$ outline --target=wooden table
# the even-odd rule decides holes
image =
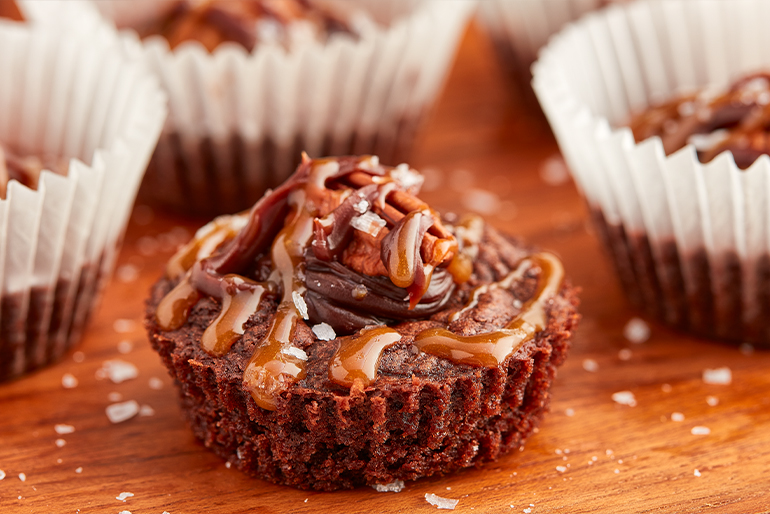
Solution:
[[[582,320],[572,351],[553,388],[552,411],[523,449],[487,466],[450,476],[409,483],[401,493],[379,493],[369,488],[331,493],[300,491],[251,479],[231,468],[196,441],[182,419],[170,379],[148,343],[140,324],[144,297],[177,242],[192,233],[198,223],[169,217],[140,206],[135,210],[116,274],[79,350],[57,365],[0,387],[0,468],[7,474],[0,484],[0,513],[182,513],[433,512],[437,509],[425,501],[426,492],[459,500],[456,512],[575,513],[707,512],[752,513],[770,510],[770,352],[751,352],[679,334],[651,322],[651,339],[631,344],[623,335],[624,325],[637,314],[628,305],[587,221],[586,211],[571,180],[560,181],[561,162],[549,129],[519,106],[506,84],[486,38],[473,28],[464,41],[448,85],[416,147],[412,165],[429,173],[424,198],[443,211],[481,208],[491,224],[560,253],[575,284],[582,286]],[[128,361],[138,367],[138,377],[118,384],[97,376],[105,360]],[[130,399],[144,406],[143,414],[115,425],[105,415],[107,405]],[[703,369],[729,367],[733,382],[728,385],[706,384],[702,377]],[[613,402],[613,392],[633,392],[635,407]],[[75,389],[61,386],[66,373],[78,379]],[[56,433],[57,423],[74,427],[73,433]],[[708,435],[693,435],[693,427],[708,427]]]

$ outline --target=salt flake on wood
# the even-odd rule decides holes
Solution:
[[[685,417],[685,415],[679,412],[675,412],[671,414],[671,420],[675,422],[680,422],[684,421]]]
[[[56,446],[60,448],[66,445],[66,440],[59,438],[61,439],[56,439],[55,444]]]
[[[128,333],[133,331],[137,329],[138,323],[131,319],[116,319],[113,324],[113,328],[116,332],[121,333]]]
[[[6,473],[2,470],[0,470],[0,480],[2,480],[6,477]]]
[[[701,476],[701,472],[697,469],[694,470],[694,475],[695,477],[699,477]]]
[[[631,343],[639,344],[647,341],[650,337],[651,333],[649,325],[645,321],[638,317],[634,317],[629,320],[625,326],[623,332],[624,337]]]
[[[599,366],[597,362],[595,360],[591,359],[584,359],[582,365],[584,370],[590,372],[596,372],[599,370]]]
[[[460,500],[444,498],[431,493],[426,493],[425,496],[426,501],[440,509],[454,510]]]
[[[404,489],[405,485],[402,480],[396,480],[392,482],[387,484],[374,484],[372,487],[378,492],[390,492],[399,493]]]
[[[710,434],[710,430],[708,427],[702,426],[696,426],[691,429],[691,434],[694,435],[708,435]]]
[[[62,377],[62,387],[66,389],[71,389],[77,387],[78,383],[78,379],[73,375],[69,373],[65,373]]]
[[[134,364],[118,359],[114,359],[112,360],[104,361],[102,365],[101,372],[97,377],[107,377],[114,383],[118,384],[135,378],[138,376],[138,369]]]
[[[124,502],[129,498],[134,496],[134,494],[130,492],[121,492],[116,498],[116,499]]]
[[[726,367],[720,367],[722,368],[710,369],[705,369],[702,376],[703,382],[707,384],[718,385],[729,385],[732,381],[732,376],[730,368]]]
[[[26,474],[24,473],[19,473],[18,477],[20,481],[25,482],[26,480]]]
[[[61,435],[73,433],[75,431],[75,427],[71,425],[63,424],[56,424],[54,428],[54,429],[56,433]]]
[[[138,403],[134,399],[126,402],[109,405],[106,409],[106,414],[110,421],[115,424],[123,422],[137,415],[140,409]]]
[[[612,397],[613,401],[622,405],[627,405],[632,407],[637,405],[637,403],[634,394],[630,391],[621,391],[619,392],[613,393]]]

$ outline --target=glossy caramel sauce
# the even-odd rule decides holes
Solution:
[[[524,305],[521,313],[500,330],[471,336],[463,336],[455,334],[444,328],[429,329],[417,334],[414,343],[421,351],[451,360],[456,363],[493,368],[502,365],[508,356],[514,353],[525,343],[533,338],[537,332],[543,330],[547,321],[546,310],[547,301],[559,292],[564,276],[563,266],[556,257],[548,253],[540,253],[528,257],[517,270],[506,278],[513,276],[523,266],[535,265],[541,269],[541,274],[535,294]]]
[[[360,380],[364,387],[369,385],[376,379],[378,366],[381,355],[384,350],[401,340],[401,335],[393,329],[382,326],[366,328],[351,336],[340,338],[340,346],[330,361],[329,370],[329,380],[346,387],[351,387],[355,380]]]

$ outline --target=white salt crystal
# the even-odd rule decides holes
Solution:
[[[630,391],[622,391],[613,393],[612,397],[613,401],[622,405],[627,405],[633,407],[637,404],[634,394]]]
[[[569,173],[563,159],[559,156],[554,156],[547,159],[541,166],[539,170],[539,176],[547,185],[556,186],[564,184],[569,180]]]
[[[65,440],[60,438],[61,439],[56,439],[55,444],[56,446],[60,448],[66,445],[66,441]]]
[[[621,349],[618,353],[618,358],[622,361],[627,361],[631,359],[632,357],[632,352],[631,350],[626,348],[627,349]]]
[[[628,321],[623,330],[623,334],[626,339],[632,343],[639,344],[649,340],[651,332],[649,325],[643,320],[637,317],[634,317]]]
[[[306,353],[301,349],[294,346],[289,346],[282,348],[281,353],[291,356],[303,361],[307,361],[308,357]]]
[[[230,469],[232,465],[232,463],[228,461],[225,463],[225,467],[228,469]]]
[[[614,472],[615,474],[619,474],[620,472],[620,470],[619,469],[615,469]]]
[[[162,380],[156,377],[151,377],[148,382],[149,387],[154,390],[158,390],[162,389],[164,385]]]
[[[104,361],[101,368],[105,377],[109,378],[112,382],[117,384],[136,378],[138,375],[138,369],[134,364],[118,359],[114,359],[112,360]]]
[[[82,473],[83,469],[82,467],[79,467],[75,469],[75,473],[79,474]]]
[[[459,502],[459,500],[444,498],[431,493],[426,493],[425,496],[426,501],[440,509],[454,510]]]
[[[312,326],[312,331],[316,337],[320,340],[324,341],[328,341],[332,340],[336,338],[336,334],[334,330],[331,326],[324,322]]]
[[[115,424],[123,422],[137,415],[140,409],[138,403],[134,399],[126,402],[111,404],[106,409],[106,414],[110,421]]]
[[[402,480],[396,480],[392,482],[387,484],[376,484],[372,486],[377,492],[390,492],[399,493],[404,489],[405,485]]]
[[[368,211],[351,219],[350,223],[353,228],[361,232],[366,233],[374,237],[378,235],[381,229],[386,226],[386,221],[374,212]]]
[[[531,508],[525,508],[524,510],[523,508],[523,513],[526,514],[530,514],[532,510]]]
[[[20,481],[25,482],[26,480],[26,475],[23,473],[19,473],[18,477]]]
[[[0,480],[1,480],[5,479],[6,475],[6,473],[2,470],[0,470]]]
[[[134,496],[134,494],[129,492],[121,492],[116,498],[117,500],[125,502],[127,499]]]
[[[366,199],[362,199],[357,203],[353,205],[354,210],[360,214],[364,214],[368,209],[369,211],[370,204]]]
[[[500,199],[495,193],[485,190],[477,188],[472,188],[465,191],[461,197],[461,201],[464,207],[469,210],[484,215],[492,215],[499,211],[500,207]]]
[[[591,359],[584,359],[582,365],[584,370],[590,372],[597,372],[599,368],[598,364],[595,360]]]
[[[135,266],[131,264],[125,264],[118,267],[115,273],[118,280],[124,283],[129,283],[133,282],[137,280],[139,275],[139,269]]]
[[[691,434],[694,435],[708,435],[710,434],[710,430],[708,427],[702,426],[696,426],[691,429]]]
[[[54,429],[56,433],[61,435],[73,433],[75,431],[75,427],[71,425],[63,424],[56,424],[54,428]]]
[[[699,477],[701,476],[701,472],[697,469],[694,470],[694,475],[695,477]]]
[[[124,341],[119,342],[117,348],[118,352],[122,354],[126,354],[130,353],[133,349],[133,342],[126,340],[122,340]]]
[[[561,473],[563,473],[567,471],[567,467],[560,465],[561,466],[556,466],[556,470]]]
[[[675,422],[680,422],[684,421],[685,417],[685,415],[679,412],[675,412],[671,414],[671,420]]]
[[[574,409],[570,408],[566,408],[568,409],[565,409],[565,415],[569,417],[573,417],[575,414],[575,413]]]
[[[301,317],[305,320],[309,319],[308,314],[308,308],[303,296],[297,291],[292,291],[292,299],[297,310]]]
[[[139,416],[144,417],[154,416],[155,414],[155,410],[149,405],[144,404],[140,406],[139,412]]]
[[[66,389],[71,389],[77,387],[78,383],[78,379],[73,375],[69,373],[67,373],[62,376],[62,387]]]
[[[113,328],[116,332],[121,333],[128,333],[136,330],[138,325],[136,321],[131,319],[116,319],[113,324]]]
[[[711,369],[704,369],[702,378],[705,384],[725,385],[729,385],[732,380],[732,376],[730,368],[726,367]]]
[[[713,396],[707,396],[706,399],[706,403],[710,406],[715,406],[719,404],[719,400],[717,397]]]
[[[408,164],[402,163],[390,172],[390,176],[405,189],[418,188],[423,184],[423,176],[415,170],[411,169]]]

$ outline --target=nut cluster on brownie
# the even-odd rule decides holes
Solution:
[[[223,357],[244,332],[244,325],[264,300],[279,303],[266,334],[255,349],[244,372],[243,384],[260,407],[273,411],[280,393],[305,376],[307,353],[292,344],[298,323],[309,322],[318,340],[340,339],[340,346],[329,363],[328,378],[342,387],[351,387],[357,379],[365,386],[376,379],[377,363],[383,351],[401,339],[399,332],[389,326],[404,320],[426,319],[443,309],[458,284],[468,281],[473,271],[473,259],[481,239],[482,224],[472,218],[455,228],[444,225],[438,214],[415,196],[423,178],[404,164],[395,168],[380,165],[375,156],[311,160],[306,157],[294,175],[274,191],[269,192],[247,213],[217,218],[198,232],[195,238],[178,252],[168,264],[167,276],[175,285],[158,304],[154,320],[162,330],[171,331],[182,328],[195,304],[204,296],[215,298],[223,307],[201,337],[201,346],[210,354]],[[467,304],[454,313],[445,325],[476,306],[480,296],[496,288],[507,289],[533,267],[541,269],[541,277],[533,293],[510,322],[500,329],[469,335],[456,334],[445,326],[425,329],[414,335],[414,345],[423,352],[471,366],[498,367],[525,342],[531,340],[546,324],[546,303],[560,291],[564,273],[560,261],[549,253],[536,253],[524,259],[502,280],[481,285],[468,296]]]
[[[39,156],[35,155],[21,155],[9,148],[0,144],[0,199],[5,199],[9,181],[15,180],[32,189],[37,189],[38,181],[43,170],[49,170],[57,174],[66,175],[69,167],[67,159],[46,155]]]
[[[739,168],[748,168],[760,155],[770,153],[770,73],[756,73],[735,81],[726,92],[715,94],[710,89],[678,98],[651,108],[633,117],[630,126],[638,142],[653,136],[660,136],[667,156],[689,144],[694,144],[701,162],[708,162],[724,151],[731,151]]]
[[[235,42],[251,52],[258,44],[271,43],[289,47],[297,40],[320,40],[335,32],[351,32],[346,22],[335,14],[314,4],[309,0],[179,0],[170,3],[165,15],[151,22],[136,28],[142,38],[157,34],[166,38],[172,49],[186,41],[198,41],[210,52],[224,42]]]

